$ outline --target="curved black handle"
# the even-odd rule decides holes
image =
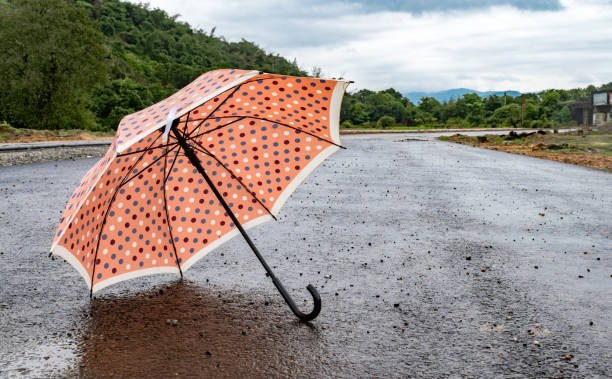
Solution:
[[[301,321],[306,322],[310,321],[316,318],[319,314],[321,310],[321,299],[319,294],[315,287],[311,284],[307,285],[307,289],[312,296],[314,304],[313,310],[308,314],[301,312],[290,295],[288,293],[278,279],[273,275],[273,274],[269,276],[271,276],[274,284],[279,291],[286,302],[289,306],[292,311]]]

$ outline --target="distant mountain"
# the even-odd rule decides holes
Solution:
[[[441,102],[447,101],[452,98],[457,99],[466,94],[475,93],[483,97],[487,97],[491,95],[503,96],[505,92],[509,96],[515,97],[520,95],[521,93],[517,91],[510,90],[506,91],[480,91],[464,88],[458,88],[435,92],[407,92],[402,94],[415,104],[419,103],[421,98],[426,96],[434,98]]]

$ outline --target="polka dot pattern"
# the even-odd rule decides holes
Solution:
[[[138,112],[128,115],[121,120],[117,131],[117,143],[120,147],[125,144],[146,134],[150,131],[156,129],[165,123],[168,114],[174,106],[178,106],[178,112],[189,109],[195,105],[199,105],[206,97],[214,94],[228,85],[252,72],[243,70],[226,69],[208,72],[202,75],[188,85],[169,97],[153,105]]]
[[[161,142],[162,126],[120,151],[117,146],[128,136],[120,129],[109,151],[85,176],[69,201],[55,237],[53,252],[64,257],[77,268],[94,291],[120,280],[147,274],[185,270],[215,247],[237,234],[236,227],[204,179],[181,150],[172,132],[167,143]],[[243,82],[191,109],[177,113],[179,131],[188,141],[209,176],[241,224],[247,228],[272,218],[300,182],[325,158],[339,148],[337,114],[346,82],[262,74]],[[236,70],[219,70],[226,75],[236,75]],[[209,78],[222,76],[208,73],[199,78]]]

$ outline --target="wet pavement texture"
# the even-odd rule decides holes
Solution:
[[[103,289],[90,301],[85,283],[71,266],[60,258],[48,259],[48,249],[69,195],[96,159],[37,163],[0,169],[0,377],[96,376],[147,377],[192,376],[439,377],[458,376],[481,377],[611,377],[612,369],[612,175],[587,168],[438,141],[428,134],[416,136],[388,135],[344,136],[346,149],[331,157],[298,188],[281,212],[280,219],[249,230],[249,234],[297,302],[306,312],[312,305],[306,286],[310,282],[320,291],[323,305],[321,315],[309,324],[298,323],[244,241],[238,236],[192,266],[182,282],[170,274],[140,278]]]

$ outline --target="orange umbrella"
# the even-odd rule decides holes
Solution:
[[[183,273],[209,252],[240,233],[246,240],[295,314],[302,320],[313,320],[320,311],[320,296],[311,284],[307,287],[314,299],[314,309],[309,315],[300,312],[244,230],[275,218],[283,204],[302,181],[325,159],[340,149],[339,114],[342,97],[349,82],[268,74],[255,71],[224,69],[206,73],[167,99],[123,118],[108,152],[85,176],[69,200],[51,248],[51,253],[63,257],[79,272],[93,293],[114,283],[141,276],[162,273]]]

